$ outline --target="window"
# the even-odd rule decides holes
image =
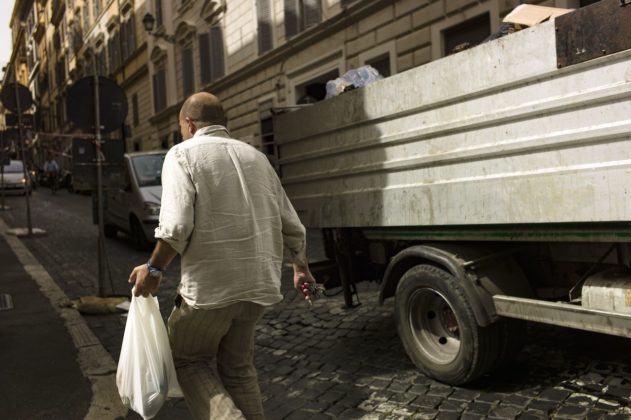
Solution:
[[[115,73],[121,64],[121,57],[120,50],[121,52],[120,37],[119,32],[115,30],[110,36],[108,43],[108,50],[110,69],[111,73]]]
[[[476,45],[488,37],[491,33],[491,25],[489,12],[451,27],[443,31],[444,49],[443,53],[445,56]]]
[[[326,96],[326,85],[327,81],[332,80],[340,76],[338,69],[335,69],[319,76],[313,78],[296,86],[295,91],[296,104],[306,104],[318,102],[324,100]]]
[[[366,64],[371,66],[377,70],[381,76],[385,77],[389,77],[391,75],[390,64],[390,55],[391,54],[387,53],[372,59],[366,61]]]
[[[193,55],[192,44],[190,43],[183,47],[182,52],[182,64],[183,86],[183,95],[186,97],[194,92],[194,72]]]
[[[157,68],[156,67],[156,72],[153,76],[153,83],[154,105],[155,112],[157,113],[161,111],[166,108],[166,78],[164,64]]]
[[[106,76],[109,74],[108,73],[106,50],[104,46],[95,56],[97,63],[98,74],[102,76]]]
[[[258,32],[258,47],[259,55],[266,52],[273,48],[272,16],[271,4],[270,0],[257,0],[257,10]]]
[[[288,39],[310,27],[316,25],[320,22],[322,17],[321,4],[321,0],[284,0],[285,10],[285,34],[287,39]]]
[[[135,92],[132,97],[132,112],[133,126],[136,127],[139,125],[139,111],[138,100],[138,96]]]
[[[222,27],[218,24],[211,26],[209,33],[203,33],[199,35],[200,63],[201,80],[203,84],[207,84],[216,80],[224,76],[225,72],[224,60],[223,37]]]

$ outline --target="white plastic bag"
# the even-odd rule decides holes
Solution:
[[[132,292],[132,297],[126,324],[118,366],[116,379],[119,393],[124,405],[130,408],[139,414],[145,419],[150,419],[156,415],[168,397],[181,397],[182,395],[177,379],[165,325],[160,313],[157,297],[134,297]]]

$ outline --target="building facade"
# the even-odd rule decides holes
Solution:
[[[11,71],[5,72],[5,82],[16,80],[30,88],[36,103],[35,109],[37,125],[32,146],[35,161],[42,160],[47,153],[53,153],[63,163],[70,165],[72,136],[80,131],[70,120],[67,108],[68,90],[77,81],[84,77],[96,74],[115,80],[125,93],[128,100],[128,113],[126,122],[108,136],[113,139],[124,139],[128,150],[139,149],[140,138],[147,137],[151,127],[148,120],[153,109],[149,106],[150,90],[146,36],[140,18],[145,12],[144,1],[122,0],[16,0],[11,21],[14,50],[10,63]]]

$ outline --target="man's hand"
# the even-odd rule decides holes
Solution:
[[[131,273],[129,279],[129,283],[135,284],[134,292],[134,296],[138,297],[139,296],[147,297],[151,294],[154,296],[159,287],[162,275],[150,275],[146,264],[142,264],[134,268]]]
[[[294,287],[303,294],[306,300],[311,301],[311,293],[308,291],[308,286],[312,284],[316,285],[316,281],[310,271],[308,267],[304,267],[294,264]],[[304,287],[305,284],[307,287]]]

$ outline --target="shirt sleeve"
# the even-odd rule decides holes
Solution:
[[[306,229],[302,224],[294,208],[281,185],[279,180],[280,209],[281,215],[283,242],[291,253],[293,262],[303,267],[307,266],[306,245]]]
[[[167,154],[164,161],[161,177],[162,181],[162,192],[159,225],[155,231],[155,237],[165,241],[180,254],[186,251],[194,225],[194,208],[196,196],[196,191],[184,159],[176,149],[171,149]]]

